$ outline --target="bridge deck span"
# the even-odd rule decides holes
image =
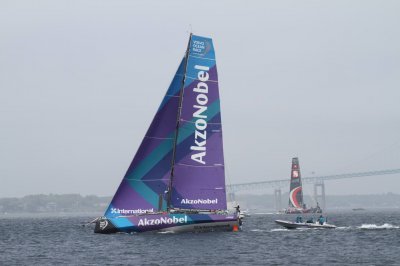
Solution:
[[[384,170],[381,170],[362,172],[331,175],[310,177],[302,177],[302,184],[319,183],[329,180],[341,179],[350,178],[360,177],[375,176],[398,174],[400,173],[400,169],[388,169]],[[283,179],[267,181],[255,182],[244,183],[232,184],[226,186],[227,192],[236,192],[244,190],[255,190],[264,189],[269,187],[274,188],[280,188],[288,186],[290,180],[288,179]]]

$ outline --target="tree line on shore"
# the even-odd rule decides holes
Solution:
[[[15,198],[0,198],[0,214],[15,213],[58,213],[65,212],[69,213],[92,212],[104,212],[111,200],[111,197],[105,196],[99,196],[93,195],[83,196],[79,194],[41,194]],[[383,208],[400,208],[400,194],[388,193],[383,194],[365,195],[326,195],[326,205],[329,209],[340,208]],[[244,194],[237,194],[235,200],[242,208],[251,209],[274,210],[276,208],[274,195],[264,194],[260,195]],[[284,208],[288,205],[288,196],[286,192],[281,198],[281,207]],[[311,196],[305,196],[305,201],[309,207],[316,205]]]

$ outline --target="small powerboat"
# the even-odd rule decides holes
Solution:
[[[318,222],[313,223],[301,222],[293,222],[282,220],[275,220],[275,224],[276,223],[288,229],[307,228],[315,228],[328,229],[332,229],[336,228],[336,226],[331,224],[326,223],[321,224]]]

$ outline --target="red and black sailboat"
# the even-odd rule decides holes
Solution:
[[[322,213],[321,209],[318,205],[314,208],[306,208],[306,204],[304,203],[303,196],[301,176],[299,162],[298,157],[292,158],[291,177],[290,181],[289,202],[289,206],[284,212],[288,214],[297,213],[295,214],[302,213]]]

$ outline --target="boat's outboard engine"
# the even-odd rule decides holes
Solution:
[[[97,219],[95,226],[94,232],[97,233],[109,234],[110,233],[116,233],[117,231],[117,230],[113,224],[106,218],[104,217],[100,217],[102,218]]]

